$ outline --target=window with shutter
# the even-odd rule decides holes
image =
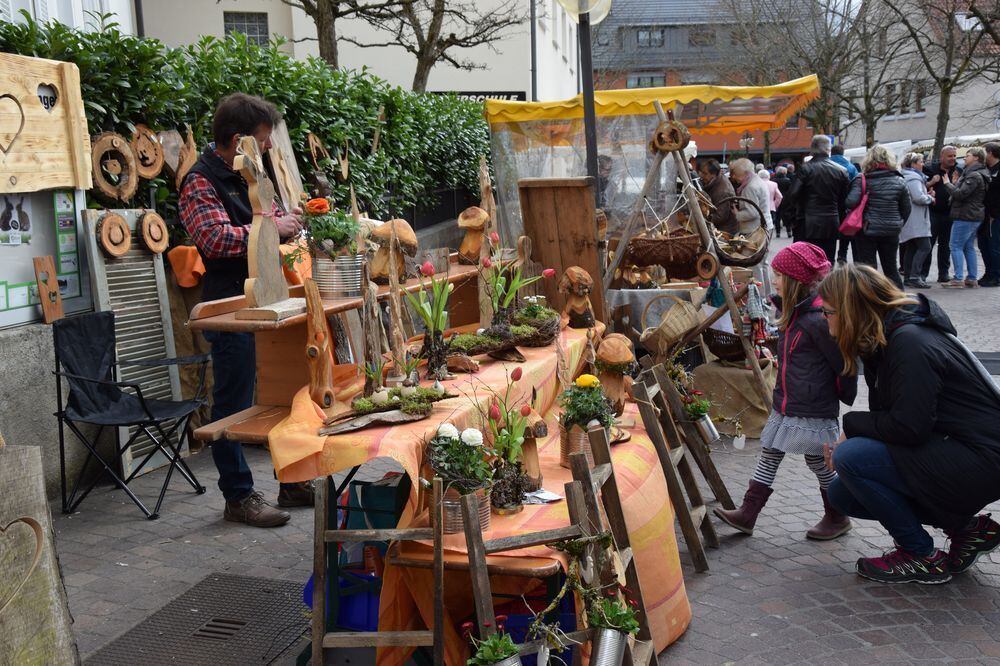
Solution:
[[[0,20],[9,21],[13,21],[13,12],[10,0],[0,0]]]

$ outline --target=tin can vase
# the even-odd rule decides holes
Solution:
[[[566,468],[570,468],[570,456],[574,453],[581,452],[585,454],[589,466],[592,467],[595,465],[589,441],[589,437],[586,430],[577,425],[573,425],[568,431],[561,422],[560,424],[560,466]],[[610,429],[606,428],[609,440],[610,442]]]
[[[456,534],[464,531],[464,524],[461,503],[462,495],[453,487],[449,487],[445,492],[442,500],[443,528],[444,534]],[[480,527],[484,532],[488,530],[490,526],[491,506],[489,496],[485,489],[477,489],[474,494],[477,498]]]
[[[593,650],[590,660],[591,666],[620,666],[623,662],[628,635],[618,630],[609,628],[598,628],[595,632],[593,642]]]
[[[313,259],[312,276],[318,287],[321,297],[328,298],[347,298],[361,296],[361,270],[364,258],[362,254],[337,255],[333,260],[329,256],[318,255]]]
[[[521,666],[522,662],[519,655],[513,655],[497,662],[494,662],[493,666]]]
[[[720,440],[720,434],[711,418],[706,414],[694,421],[696,427],[706,443],[711,443]]]

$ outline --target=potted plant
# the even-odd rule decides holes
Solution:
[[[584,374],[576,379],[574,385],[565,390],[559,397],[559,403],[563,410],[560,419],[560,466],[570,468],[569,457],[572,453],[584,452],[590,465],[594,464],[587,431],[591,424],[600,423],[610,435],[610,428],[614,421],[614,409],[610,400],[606,397],[596,376],[588,374]]]
[[[522,455],[528,416],[531,414],[531,405],[524,403],[518,406],[511,396],[511,390],[514,384],[520,380],[523,372],[520,367],[516,367],[509,375],[506,389],[503,395],[493,392],[493,401],[488,410],[487,421],[492,438],[492,447],[495,458],[493,462],[493,483],[490,494],[491,504],[496,512],[501,515],[516,513],[522,510],[524,495],[530,484],[522,464]]]
[[[490,504],[488,494],[493,478],[493,469],[488,459],[492,453],[484,444],[482,432],[474,428],[468,428],[460,433],[453,424],[446,422],[440,425],[434,437],[430,440],[427,451],[429,465],[444,482],[446,489],[442,503],[444,533],[451,534],[462,531],[463,525],[461,506],[461,496],[474,493],[478,498],[480,526],[485,532],[490,526]]]
[[[524,266],[518,261],[504,261],[504,250],[500,244],[500,236],[494,231],[489,234],[490,255],[482,260],[480,269],[481,279],[485,280],[487,293],[491,300],[493,315],[490,328],[485,333],[506,340],[516,336],[511,329],[511,321],[516,304],[516,300],[519,290],[541,279],[554,277],[556,271],[550,268],[543,270],[541,276],[529,277],[524,276]]]
[[[504,624],[508,616],[498,615],[496,619],[496,632],[483,639],[472,638],[473,623],[469,622],[463,624],[463,632],[472,645],[475,651],[467,661],[467,666],[517,666],[521,664],[518,647],[509,634],[504,631]]]
[[[640,627],[634,609],[612,594],[606,597],[599,597],[590,604],[587,613],[589,626],[595,630],[593,641],[593,652],[590,660],[590,664],[621,664],[629,635],[637,633]]]
[[[401,395],[407,396],[415,394],[419,385],[419,375],[416,371],[420,361],[420,357],[407,351],[405,360],[403,362],[401,370],[405,377],[401,387]]]
[[[315,198],[307,201],[303,208],[303,219],[307,244],[313,260],[312,275],[318,286],[321,296],[329,298],[359,296],[361,292],[361,268],[364,257],[358,253],[357,240],[359,225],[349,212],[333,208],[329,198]]]
[[[370,397],[373,403],[386,403],[390,398],[389,393],[383,384],[383,370],[386,362],[380,358],[378,361],[370,362],[363,367],[363,371],[366,377],[365,393],[366,397]]]
[[[404,293],[410,304],[421,318],[425,327],[424,339],[420,355],[427,360],[427,368],[426,379],[442,380],[448,378],[447,359],[447,349],[443,337],[443,332],[447,326],[448,314],[446,308],[449,297],[454,288],[446,274],[439,278],[435,278],[435,270],[431,261],[426,261],[419,268],[421,288],[415,297],[408,292]],[[427,295],[430,290],[431,298]],[[424,282],[425,277],[429,283]]]
[[[688,419],[693,422],[706,443],[711,443],[720,439],[720,435],[711,418],[708,414],[712,406],[712,402],[703,395],[702,391],[692,390],[690,394],[683,398],[685,411]]]

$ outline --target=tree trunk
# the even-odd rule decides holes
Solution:
[[[314,18],[317,30],[320,57],[334,69],[338,69],[338,50],[336,28],[336,17],[329,2],[319,2],[317,12]]]
[[[870,118],[865,120],[865,142],[866,148],[871,148],[875,142],[875,134],[877,122],[872,120]]]
[[[768,131],[763,132],[763,151],[762,162],[765,166],[771,164],[771,139],[769,130]]]
[[[422,92],[426,91],[426,87],[428,82],[429,74],[435,62],[432,56],[423,54],[418,56],[416,69],[412,85],[412,90],[416,92]]]
[[[948,125],[950,118],[950,107],[951,89],[941,89],[939,96],[939,109],[937,119],[933,152],[933,158],[938,159],[945,140]]]

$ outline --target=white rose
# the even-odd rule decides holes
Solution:
[[[459,433],[456,427],[452,424],[448,422],[444,422],[438,427],[437,436],[452,439],[459,439]]]
[[[474,428],[468,428],[463,431],[461,435],[461,440],[466,444],[470,446],[482,446],[484,441],[482,433],[478,430]]]

